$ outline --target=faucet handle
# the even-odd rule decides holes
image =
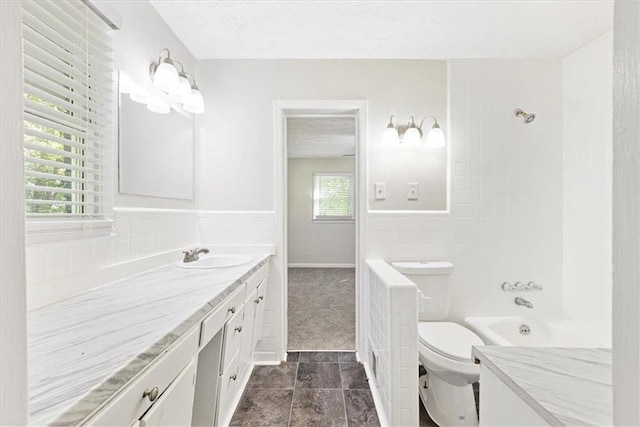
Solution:
[[[512,284],[508,282],[503,282],[501,286],[501,289],[505,292],[515,292],[516,290],[515,285]]]
[[[532,281],[527,284],[527,286],[533,291],[541,291],[543,290],[543,286],[533,281]]]

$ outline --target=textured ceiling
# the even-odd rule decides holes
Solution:
[[[355,154],[355,118],[351,117],[289,117],[287,121],[287,154],[289,158],[334,157]]]
[[[548,58],[566,55],[612,27],[613,0],[513,0],[491,1],[487,0],[411,1],[240,1],[150,0],[150,2],[194,56],[199,59],[218,58],[394,58],[437,59],[464,58]]]

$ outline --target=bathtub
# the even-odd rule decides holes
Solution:
[[[488,345],[513,346],[529,346],[534,347],[538,346],[551,347],[610,347],[610,345],[587,335],[574,331],[575,322],[558,317],[534,317],[515,316],[511,317],[465,317],[465,324],[478,335]]]

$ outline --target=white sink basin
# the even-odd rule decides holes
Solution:
[[[230,267],[241,265],[250,262],[252,258],[246,255],[201,255],[200,260],[187,263],[181,261],[177,263],[177,266],[186,269],[210,269]]]

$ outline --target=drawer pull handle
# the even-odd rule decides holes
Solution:
[[[257,299],[262,300],[264,299],[264,296],[258,296],[260,297]]]
[[[242,326],[237,326],[235,329],[235,331],[240,332],[242,331]]]
[[[148,397],[151,402],[155,401],[157,399],[159,391],[158,387],[154,387],[150,390],[145,390],[143,394],[143,398]]]
[[[234,306],[230,307],[228,310],[229,313],[230,311],[233,315],[236,311],[236,307]]]
[[[234,374],[230,376],[230,379],[234,381],[236,381],[237,377],[237,374],[234,373]]]

